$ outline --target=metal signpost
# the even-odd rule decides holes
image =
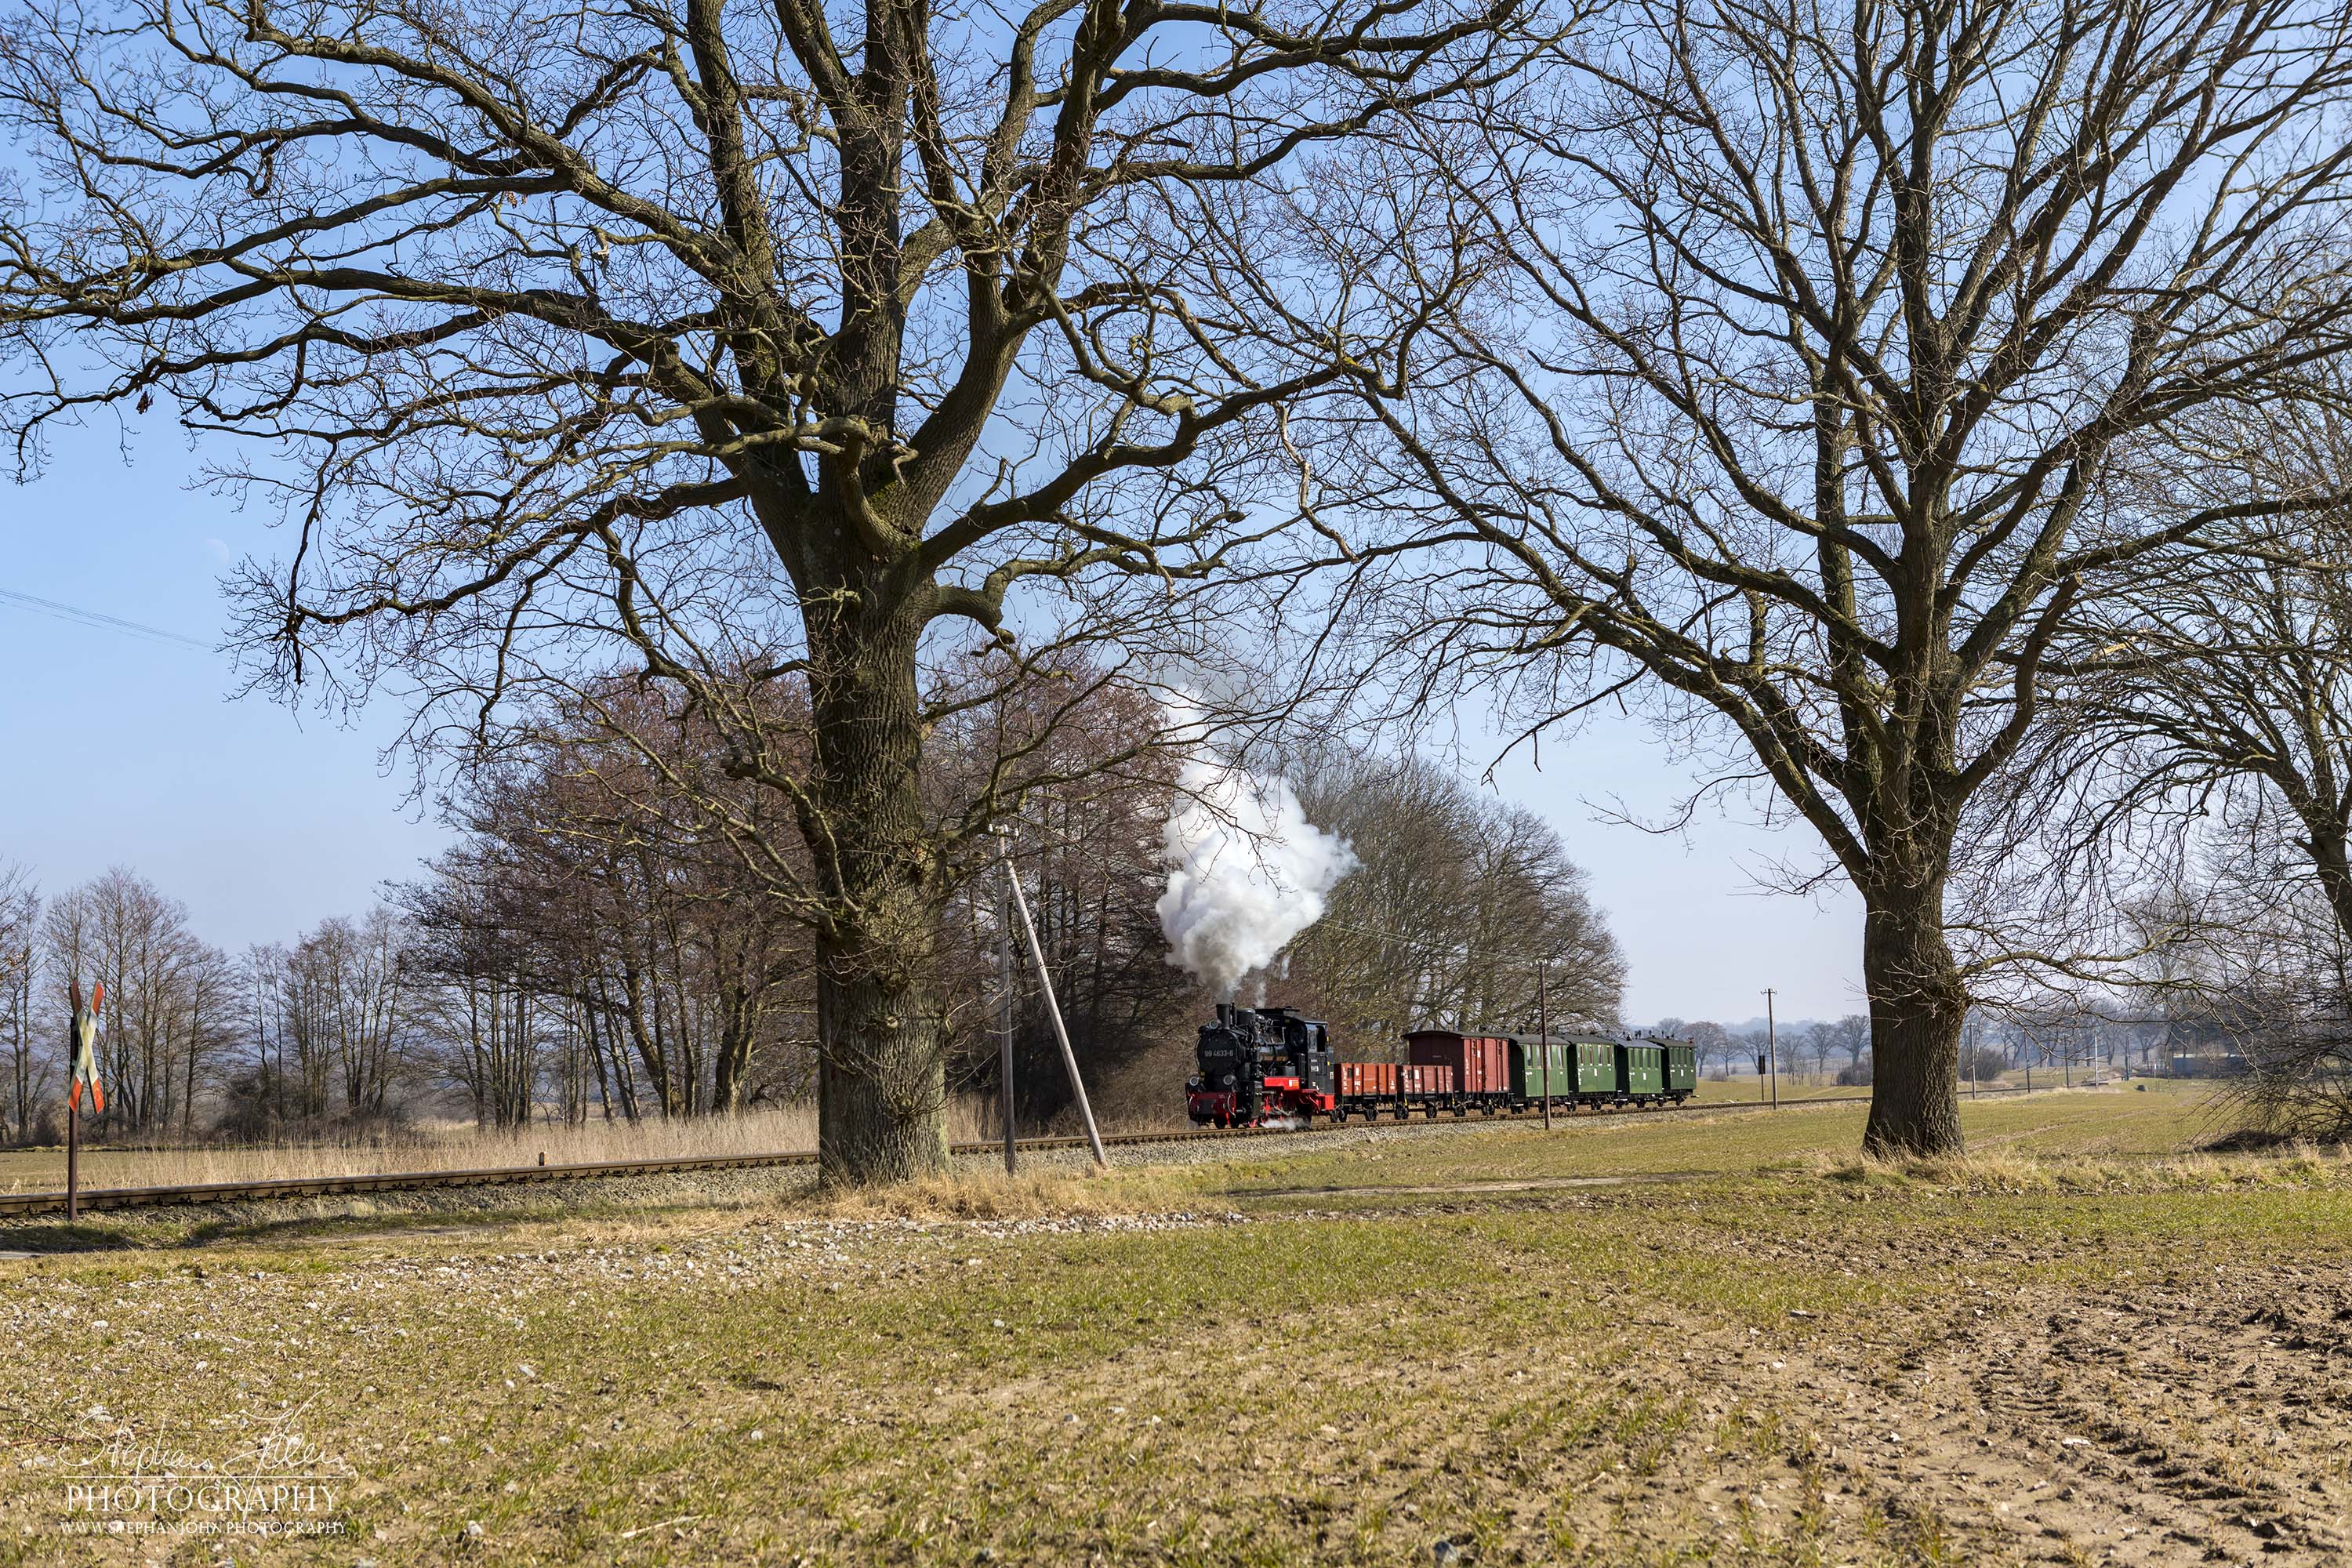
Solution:
[[[1770,1105],[1777,1110],[1778,1104],[1777,1063],[1777,1028],[1774,1011],[1774,989],[1767,987],[1764,991],[1768,1005],[1768,1055]]]

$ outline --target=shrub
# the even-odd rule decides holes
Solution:
[[[1962,1051],[1960,1076],[1964,1081],[1986,1081],[1997,1079],[2008,1068],[2009,1064],[2002,1053],[1991,1047],[1980,1046]]]

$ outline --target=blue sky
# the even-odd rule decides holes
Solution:
[[[446,837],[408,797],[408,773],[382,757],[403,716],[382,705],[349,724],[252,698],[231,700],[235,674],[222,655],[67,623],[0,600],[0,667],[21,674],[0,687],[0,856],[31,866],[46,888],[63,889],[121,863],[189,905],[197,930],[223,947],[290,938],[326,915],[362,910],[384,879],[407,877]],[[1748,868],[1777,856],[1809,853],[1809,835],[1772,836],[1708,812],[1675,838],[1595,822],[1589,804],[1621,797],[1639,815],[1664,815],[1682,779],[1637,721],[1611,719],[1567,744],[1547,744],[1540,773],[1522,755],[1498,771],[1497,788],[1550,817],[1584,866],[1632,963],[1626,1016],[1637,1023],[1669,1015],[1737,1021],[1761,1014],[1763,986],[1776,986],[1782,1017],[1829,1016],[1860,1009],[1858,907],[1842,890],[1817,900],[1757,893]],[[263,520],[187,484],[200,460],[168,426],[138,433],[127,465],[110,426],[62,435],[47,476],[29,486],[0,488],[1,586],[216,642],[226,623],[216,579],[232,558],[278,548]]]
[[[1661,836],[1595,817],[1619,810],[1652,823],[1668,819],[1686,787],[1685,775],[1637,719],[1599,719],[1569,743],[1546,742],[1540,772],[1523,750],[1496,770],[1496,790],[1544,814],[1565,837],[1630,961],[1624,1017],[1633,1025],[1670,1016],[1737,1024],[1765,1014],[1764,987],[1772,986],[1779,1017],[1830,1019],[1865,1009],[1860,978],[1861,906],[1841,881],[1811,897],[1762,891],[1755,874],[1783,859],[1810,866],[1821,844],[1808,827],[1770,832],[1706,805],[1678,834]]]
[[[445,840],[439,828],[403,805],[407,777],[383,771],[379,754],[398,729],[394,714],[366,714],[354,728],[251,698],[233,701],[230,661],[212,652],[70,624],[0,601],[0,661],[21,675],[0,689],[0,858],[30,865],[47,889],[62,889],[122,863],[189,905],[197,930],[223,947],[290,938],[326,915],[364,909],[383,879],[403,877]],[[110,426],[65,434],[47,476],[26,487],[0,482],[1,586],[216,642],[226,621],[216,577],[237,554],[271,550],[271,531],[226,501],[186,487],[198,461],[169,426],[141,435],[127,466]]]

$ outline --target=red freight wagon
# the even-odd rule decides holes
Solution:
[[[1465,1094],[1499,1095],[1508,1093],[1508,1041],[1504,1037],[1469,1036],[1454,1031],[1426,1029],[1407,1033],[1408,1059],[1412,1064],[1451,1068],[1458,1090]]]
[[[1337,1064],[1341,1098],[1378,1097],[1393,1099],[1398,1092],[1398,1065],[1393,1063],[1371,1062],[1341,1062]]]
[[[1408,1096],[1449,1095],[1454,1092],[1455,1074],[1451,1066],[1423,1064],[1407,1064],[1402,1069],[1404,1093]]]

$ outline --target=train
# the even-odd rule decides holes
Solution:
[[[1297,1128],[1319,1121],[1496,1114],[1523,1111],[1549,1103],[1561,1110],[1651,1108],[1682,1104],[1696,1089],[1696,1052],[1690,1040],[1650,1034],[1579,1033],[1544,1037],[1423,1027],[1403,1034],[1403,1061],[1339,1061],[1326,1024],[1281,1006],[1246,1007],[1220,1003],[1214,1021],[1200,1027],[1195,1072],[1185,1087],[1190,1121],[1219,1128]]]

